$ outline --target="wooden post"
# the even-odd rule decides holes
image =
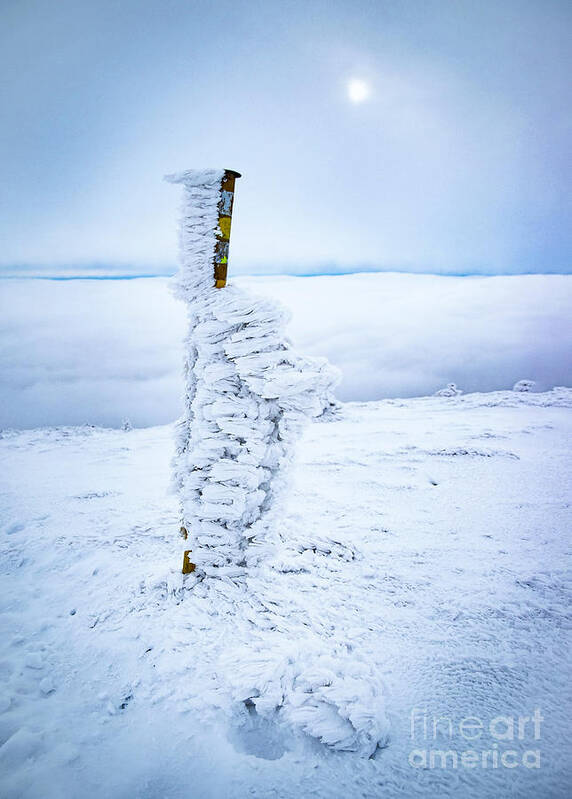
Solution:
[[[195,571],[196,565],[190,561],[190,556],[191,550],[186,550],[183,554],[183,562],[182,573],[187,574],[191,573]]]
[[[221,288],[225,286],[227,280],[229,245],[235,185],[235,179],[241,177],[240,173],[232,170],[225,170],[221,183],[221,192],[218,206],[219,214],[216,244],[214,258],[214,270],[215,288]]]
[[[214,284],[216,288],[222,288],[226,286],[228,270],[228,260],[232,213],[234,200],[235,180],[241,177],[241,173],[226,169],[222,178],[220,189],[220,196],[218,204],[218,223],[216,231],[216,241],[213,261],[214,273]],[[190,559],[191,550],[184,550],[182,574],[194,573],[196,566]],[[185,527],[181,527],[181,535],[184,539],[188,539],[188,532]]]

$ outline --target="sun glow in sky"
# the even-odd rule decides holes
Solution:
[[[353,79],[348,82],[347,90],[349,98],[352,102],[358,104],[368,99],[370,95],[370,89],[368,85],[365,81],[358,79]]]

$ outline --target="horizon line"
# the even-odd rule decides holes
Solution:
[[[234,278],[279,277],[291,277],[295,278],[348,276],[354,274],[396,274],[421,275],[441,277],[512,277],[537,275],[548,276],[572,276],[570,272],[559,271],[543,272],[536,271],[516,272],[482,272],[476,271],[440,272],[428,270],[421,270],[417,271],[394,269],[348,269],[350,270],[298,272],[265,272],[243,273],[234,274]],[[0,269],[0,280],[46,280],[55,281],[96,280],[109,280],[114,281],[125,280],[171,278],[176,277],[176,272],[102,274],[74,274],[70,275],[46,274],[26,274],[22,275],[14,274],[3,275]]]

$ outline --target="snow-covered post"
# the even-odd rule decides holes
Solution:
[[[184,192],[180,230],[180,268],[176,281],[176,294],[188,304],[189,331],[185,344],[185,378],[184,415],[178,424],[177,447],[174,462],[174,480],[181,500],[181,532],[193,545],[184,553],[183,573],[194,571],[202,575],[235,577],[243,574],[249,562],[263,552],[269,540],[264,518],[272,506],[276,491],[276,479],[306,418],[319,416],[335,405],[331,391],[339,376],[324,359],[300,358],[292,352],[283,331],[286,313],[272,301],[251,296],[232,285],[225,287],[232,198],[227,195],[238,173],[227,170],[202,170],[167,176],[167,181],[183,184]]]

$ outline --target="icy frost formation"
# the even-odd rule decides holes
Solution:
[[[446,387],[435,392],[434,396],[443,397],[451,397],[460,395],[463,393],[461,389],[458,389],[456,383],[448,383]]]
[[[188,533],[192,559],[199,574],[236,576],[242,573],[255,552],[263,552],[269,538],[263,520],[272,505],[281,466],[288,460],[304,420],[321,416],[336,403],[331,392],[339,376],[325,359],[300,358],[291,349],[283,331],[286,318],[284,310],[269,300],[254,298],[236,287],[214,288],[213,259],[218,221],[219,193],[223,170],[187,171],[166,177],[170,182],[183,184],[184,192],[180,230],[180,268],[176,281],[176,294],[188,303],[189,331],[186,342],[184,415],[178,424],[176,455],[174,461],[174,480],[181,499],[182,523]]]
[[[514,384],[512,391],[524,393],[532,391],[536,384],[536,382],[532,380],[527,379],[523,379]]]
[[[307,637],[300,638],[297,644],[289,644],[276,638],[270,644],[254,637],[250,648],[230,652],[225,663],[234,701],[250,703],[261,717],[277,723],[285,722],[298,728],[335,750],[357,752],[363,757],[369,757],[378,749],[388,744],[389,724],[385,709],[383,688],[375,671],[356,655],[351,656],[336,646],[326,648]]]

